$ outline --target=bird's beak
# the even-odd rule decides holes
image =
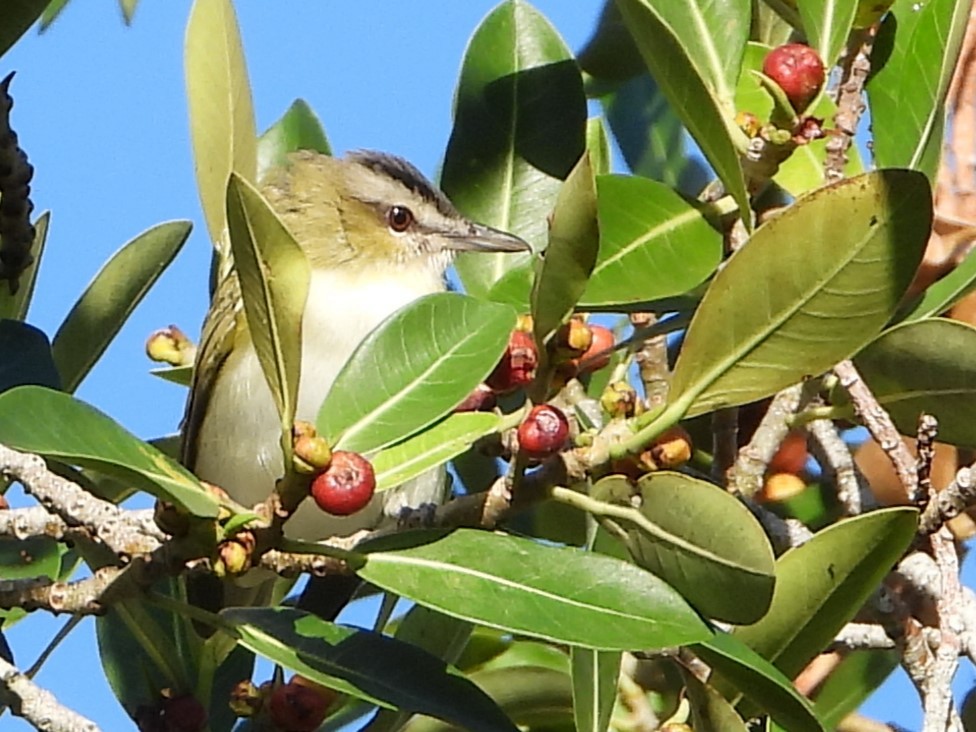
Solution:
[[[498,229],[478,224],[471,223],[466,230],[446,235],[447,243],[447,248],[457,251],[497,252],[531,252],[531,246],[521,238]]]

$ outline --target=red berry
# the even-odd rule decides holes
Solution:
[[[343,516],[352,514],[362,509],[368,504],[374,493],[376,483],[374,470],[369,462],[356,452],[337,451],[332,454],[331,464],[328,469],[316,476],[311,485],[311,494],[317,505],[324,511],[330,514]]]
[[[519,450],[531,458],[542,458],[557,452],[566,442],[569,432],[569,423],[564,413],[559,409],[547,404],[534,406],[518,429]]]
[[[287,683],[276,687],[271,694],[269,706],[271,719],[276,728],[284,732],[313,732],[322,724],[332,700],[318,690],[307,685],[297,682],[294,678]]]
[[[535,376],[535,371],[538,364],[538,355],[534,339],[530,333],[520,330],[516,330],[511,334],[508,346],[503,356],[485,382],[497,392],[504,393],[512,391],[532,381]]]
[[[485,383],[479,385],[455,408],[454,412],[465,412],[488,411],[494,408],[496,403],[496,396],[494,391]]]
[[[615,340],[613,332],[609,329],[603,326],[592,324],[588,326],[592,334],[591,344],[578,360],[577,366],[584,372],[593,372],[603,368],[609,364],[611,357],[610,349],[614,346]]]
[[[803,44],[794,43],[780,46],[769,52],[764,60],[762,72],[781,87],[795,110],[799,112],[805,109],[817,94],[823,85],[825,77],[825,71],[823,63],[817,52],[812,48]]]

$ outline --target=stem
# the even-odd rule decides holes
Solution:
[[[174,614],[205,624],[236,638],[237,633],[233,625],[216,614],[190,604],[181,602],[156,591],[149,591],[145,594],[150,603]]]

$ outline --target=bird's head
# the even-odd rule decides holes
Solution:
[[[287,165],[264,187],[264,193],[306,252],[313,267],[344,268],[363,270],[378,267],[411,267],[419,265],[443,271],[456,251],[512,252],[530,251],[528,244],[516,236],[472,221],[461,215],[444,194],[407,161],[389,154],[367,151],[354,152],[341,159],[303,150],[291,155]]]

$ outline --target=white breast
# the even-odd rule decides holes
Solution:
[[[412,271],[370,272],[356,278],[327,271],[313,272],[303,323],[302,365],[296,418],[314,422],[318,410],[342,366],[365,336],[389,315],[420,296],[445,289],[440,273],[425,266]],[[214,388],[201,430],[196,471],[199,476],[222,487],[243,505],[253,505],[265,499],[281,472],[279,420],[255,352],[251,347],[230,355]],[[308,501],[287,524],[289,536],[310,540],[349,534],[378,523],[383,503],[375,499],[366,509],[348,518],[328,517]],[[229,412],[235,415],[233,420],[220,419],[225,428],[218,433],[210,415]]]

